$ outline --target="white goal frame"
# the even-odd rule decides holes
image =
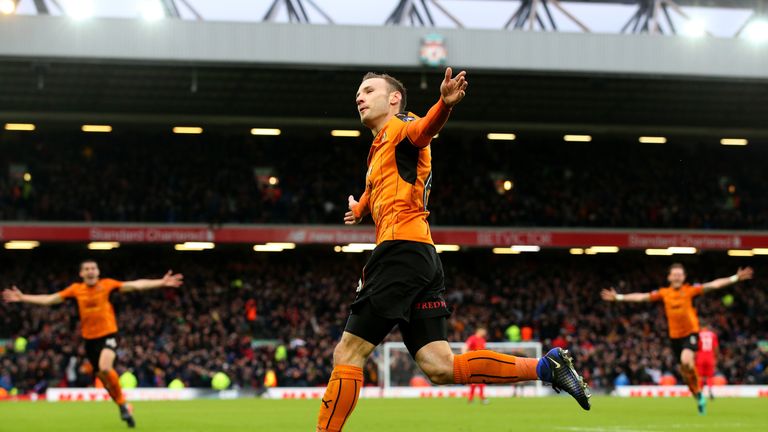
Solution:
[[[380,387],[386,392],[391,389],[397,387],[391,385],[391,374],[390,367],[393,350],[407,350],[405,344],[401,342],[387,342],[380,345],[377,349],[379,355],[377,361],[379,371],[380,383]],[[487,349],[492,350],[506,352],[512,351],[516,349],[534,350],[536,358],[542,357],[543,353],[543,345],[539,342],[493,342],[486,345]],[[454,352],[460,352],[465,343],[459,342],[448,343]],[[536,394],[542,394],[543,390],[543,386],[541,381],[537,381],[530,386],[534,386]],[[499,385],[493,387],[505,387],[510,388],[515,385]]]

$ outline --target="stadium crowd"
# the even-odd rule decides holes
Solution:
[[[171,136],[147,133],[102,135],[35,134],[3,138],[0,171],[10,173],[0,177],[0,220],[244,223],[340,223],[348,195],[362,193],[369,136],[345,140],[307,133],[298,137],[240,137],[231,135]],[[447,134],[433,142],[434,182],[430,202],[432,225],[647,227],[715,229],[768,229],[768,196],[762,192],[763,167],[767,151],[756,148],[726,148],[708,144],[644,145],[630,142],[602,143],[565,143],[555,140],[515,142],[488,141]]]
[[[113,296],[120,326],[117,371],[132,371],[141,386],[164,387],[178,377],[188,386],[210,387],[212,373],[223,371],[238,388],[263,390],[268,372],[274,370],[278,386],[322,386],[330,373],[333,347],[343,329],[365,255],[334,253],[318,247],[277,254],[251,254],[231,248],[192,254],[172,253],[155,248],[123,248],[100,257],[102,275],[125,280],[162,274],[168,267],[185,274],[185,284],[181,289]],[[650,290],[663,284],[668,260],[627,253],[612,256],[572,257],[556,251],[527,256],[498,256],[479,251],[443,254],[448,286],[447,299],[453,307],[449,340],[462,341],[479,326],[487,326],[490,341],[506,341],[510,324],[532,327],[534,339],[548,346],[564,346],[573,350],[580,368],[594,389],[610,390],[618,382],[637,384],[658,382],[662,375],[677,375],[676,361],[668,345],[662,307],[654,304],[609,304],[599,300],[599,289],[613,284],[621,292]],[[49,308],[17,304],[0,304],[0,336],[6,343],[0,358],[0,387],[27,392],[42,392],[47,386],[84,386],[92,383],[79,334],[76,305],[71,302]],[[698,312],[720,335],[722,349],[717,370],[731,383],[768,383],[768,352],[759,349],[759,342],[768,340],[768,295],[762,279],[697,299]],[[0,254],[2,287],[15,283],[26,293],[49,293],[64,288],[76,276],[78,252],[49,246],[32,252]],[[711,254],[688,258],[689,273],[695,281],[731,274],[741,262]],[[375,386],[379,376],[373,360],[366,369],[366,384]],[[20,336],[28,342],[20,351],[13,345]],[[723,294],[733,294],[733,303],[723,302]],[[396,331],[389,339],[399,339]]]

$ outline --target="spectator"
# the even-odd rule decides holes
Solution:
[[[346,306],[354,291],[365,257],[357,254],[339,254],[311,248],[267,256],[245,256],[236,251],[224,249],[198,255],[178,254],[157,247],[133,249],[126,246],[101,259],[104,274],[122,279],[167,269],[153,268],[160,261],[185,274],[187,286],[168,299],[162,291],[141,296],[129,294],[115,298],[120,330],[117,371],[132,371],[141,387],[165,386],[177,377],[190,387],[210,387],[212,374],[224,370],[235,387],[261,389],[265,384],[319,386],[330,373],[333,345],[338,340],[349,312]],[[449,332],[450,341],[463,341],[473,327],[487,326],[492,342],[503,339],[511,316],[521,324],[521,339],[537,335],[545,347],[563,343],[574,352],[580,368],[591,379],[593,387],[610,389],[623,373],[631,384],[652,383],[664,375],[677,374],[676,363],[666,337],[666,325],[659,306],[650,304],[607,305],[599,299],[599,289],[627,278],[626,289],[648,291],[658,287],[665,263],[627,252],[616,256],[570,257],[546,253],[511,258],[476,252],[444,255],[448,290],[454,300]],[[29,339],[25,352],[8,350],[0,356],[0,386],[13,385],[23,392],[42,391],[49,386],[90,386],[89,366],[78,336],[75,306],[70,304],[44,309],[5,303],[0,306],[0,340],[21,336]],[[722,351],[718,369],[730,383],[768,384],[768,356],[758,348],[758,342],[768,340],[768,297],[760,279],[733,289],[734,303],[727,309],[717,297],[697,299],[700,316],[708,317],[720,334]],[[18,283],[27,293],[53,292],[71,282],[74,252],[67,246],[43,248],[27,253],[0,255],[0,284]],[[704,280],[736,266],[726,258],[707,254],[691,258],[687,265],[693,278]],[[260,334],[255,333],[244,311],[246,303],[253,298],[259,305]],[[394,361],[404,363],[403,377],[392,376],[407,382],[414,373],[411,360],[395,356]],[[378,374],[373,362],[366,366],[366,384],[377,384]],[[243,280],[242,288],[231,281]],[[388,340],[399,340],[396,332]],[[266,376],[274,370],[274,379]]]
[[[367,141],[342,146],[310,137],[291,138],[291,152],[285,152],[285,138],[263,140],[255,137],[205,135],[197,138],[143,134],[96,136],[37,133],[18,137],[16,142],[6,144],[0,157],[0,220],[153,222],[252,223],[341,223],[348,194],[360,195],[363,187]],[[432,225],[606,227],[728,229],[768,229],[768,197],[762,190],[767,150],[755,145],[738,150],[677,144],[660,147],[592,143],[578,146],[549,142],[508,145],[443,136],[439,144],[452,150],[434,154],[434,186],[429,199]],[[195,158],[180,158],[193,152]]]

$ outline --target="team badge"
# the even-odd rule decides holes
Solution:
[[[434,67],[438,67],[446,64],[447,56],[447,50],[444,44],[444,37],[441,35],[434,32],[423,37],[420,52],[420,59],[423,65]]]

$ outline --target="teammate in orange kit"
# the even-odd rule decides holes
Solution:
[[[680,362],[680,373],[697,401],[700,414],[705,414],[706,400],[701,391],[700,379],[695,368],[695,352],[698,348],[698,334],[700,330],[697,313],[693,305],[693,299],[701,294],[727,287],[740,281],[749,280],[754,276],[752,267],[740,268],[733,276],[717,279],[703,284],[691,285],[686,283],[686,274],[683,264],[676,263],[669,267],[668,280],[671,285],[648,293],[619,294],[612,288],[603,290],[600,295],[605,301],[626,302],[663,302],[668,324],[668,330],[671,344],[676,356]]]
[[[706,385],[709,389],[710,400],[715,398],[712,390],[712,380],[715,374],[716,366],[716,358],[719,352],[719,340],[717,335],[708,325],[702,325],[701,330],[699,333],[698,350],[696,354],[696,368],[703,382],[702,387]]]
[[[427,204],[432,185],[431,142],[446,122],[453,107],[463,99],[468,85],[464,70],[454,77],[451,68],[447,68],[440,87],[440,98],[422,119],[406,110],[406,90],[402,83],[389,75],[370,73],[364,76],[355,98],[361,121],[372,132],[374,139],[368,155],[365,191],[357,202],[352,195],[348,199],[349,210],[343,219],[347,225],[357,224],[370,213],[376,227],[376,247],[364,268],[344,333],[334,351],[334,368],[320,406],[316,427],[316,431],[340,431],[355,408],[363,382],[363,366],[374,349],[394,327],[398,326],[408,351],[425,374],[434,384],[507,383],[540,379],[571,394],[584,409],[589,409],[589,393],[583,380],[573,368],[571,356],[565,350],[554,349],[541,359],[522,358],[483,350],[454,355],[447,341],[447,321],[450,311],[443,296],[445,290],[443,268],[433,243],[429,226]]]
[[[476,330],[474,334],[467,339],[462,349],[462,353],[466,353],[471,351],[486,350],[486,342],[487,330],[481,327]],[[477,384],[471,383],[468,398],[468,402],[473,402],[475,392],[477,391],[481,401],[483,404],[487,404],[488,401],[484,394],[485,388],[485,384],[481,383]]]
[[[114,368],[117,346],[117,324],[114,310],[109,299],[111,293],[117,290],[122,293],[166,287],[176,288],[182,285],[184,276],[168,271],[162,279],[144,279],[122,282],[111,279],[101,279],[98,264],[92,260],[85,260],[80,265],[80,276],[83,282],[72,284],[63,290],[56,293],[45,295],[35,295],[23,294],[15,285],[10,289],[5,289],[2,294],[6,303],[21,302],[38,305],[49,306],[61,303],[66,299],[76,299],[81,322],[81,332],[84,340],[87,356],[94,370],[111,397],[119,407],[121,419],[130,427],[135,427],[135,421],[122,393],[118,376]]]

